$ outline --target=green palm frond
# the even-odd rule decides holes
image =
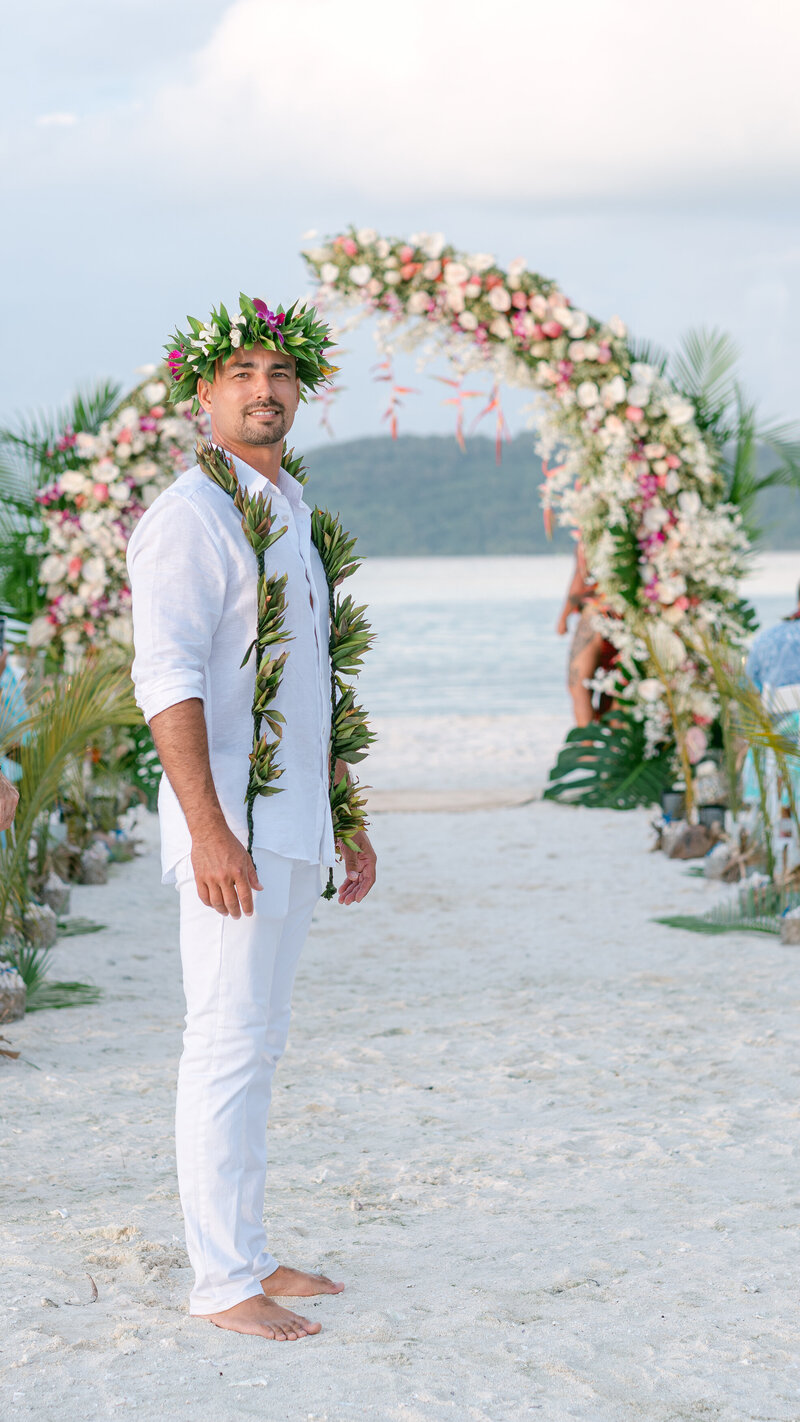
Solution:
[[[738,348],[730,336],[718,330],[699,329],[687,332],[681,339],[679,349],[671,362],[671,374],[676,386],[693,400],[701,429],[716,431],[734,401],[736,388],[734,372],[739,358]]]
[[[639,338],[633,338],[630,343],[631,358],[633,362],[639,362],[647,364],[655,368],[659,374],[664,375],[669,365],[669,353],[652,341]]]
[[[112,657],[85,662],[73,676],[61,675],[51,680],[37,693],[25,722],[12,724],[10,715],[0,719],[0,757],[13,748],[22,773],[19,784],[20,798],[15,821],[15,835],[0,851],[0,925],[9,913],[18,925],[21,921],[27,900],[28,848],[38,822],[49,813],[58,796],[62,778],[70,759],[85,754],[87,747],[109,727],[128,727],[139,723],[141,715],[135,705],[128,667]]]
[[[673,775],[671,749],[666,749],[654,757],[646,758],[644,728],[629,712],[617,709],[596,723],[571,730],[552,770],[544,798],[589,806],[624,810],[658,803],[664,789],[671,783]]]

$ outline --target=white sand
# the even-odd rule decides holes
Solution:
[[[516,1422],[527,1417],[590,1422],[800,1418],[798,1128],[800,953],[764,936],[693,937],[651,923],[652,914],[702,907],[716,891],[646,849],[646,817],[537,805],[468,814],[379,814],[373,829],[381,857],[381,889],[359,910],[320,905],[297,984],[292,1038],[276,1084],[267,1208],[273,1247],[281,1259],[347,1278],[346,1295],[308,1305],[325,1327],[320,1337],[285,1347],[223,1333],[185,1313],[189,1279],[174,1175],[171,1116],[182,1012],[177,963],[175,891],[160,888],[154,849],[114,872],[107,888],[77,890],[73,910],[106,922],[110,932],[63,942],[56,952],[60,975],[91,975],[108,993],[99,1007],[36,1015],[7,1030],[28,1061],[2,1063],[2,1418],[214,1419]]]

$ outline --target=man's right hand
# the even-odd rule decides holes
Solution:
[[[194,839],[191,857],[198,895],[204,904],[215,909],[218,913],[238,919],[242,912],[249,917],[254,912],[253,891],[262,889],[252,858],[238,839],[227,827]]]
[[[0,771],[0,832],[8,830],[13,822],[19,800],[19,793],[11,782]]]

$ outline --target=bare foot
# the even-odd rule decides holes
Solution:
[[[321,1331],[321,1325],[292,1312],[262,1294],[248,1299],[226,1310],[204,1316],[216,1326],[245,1334],[261,1336],[274,1341],[295,1341],[306,1336],[317,1334]]]
[[[262,1287],[268,1296],[308,1297],[323,1294],[337,1294],[344,1291],[344,1283],[335,1283],[324,1275],[309,1273],[280,1265],[272,1274],[262,1281]]]

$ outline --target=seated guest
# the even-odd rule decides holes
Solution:
[[[777,687],[800,684],[800,588],[798,594],[798,605],[792,613],[773,627],[762,629],[754,639],[746,665],[747,674],[760,692],[765,686]]]

